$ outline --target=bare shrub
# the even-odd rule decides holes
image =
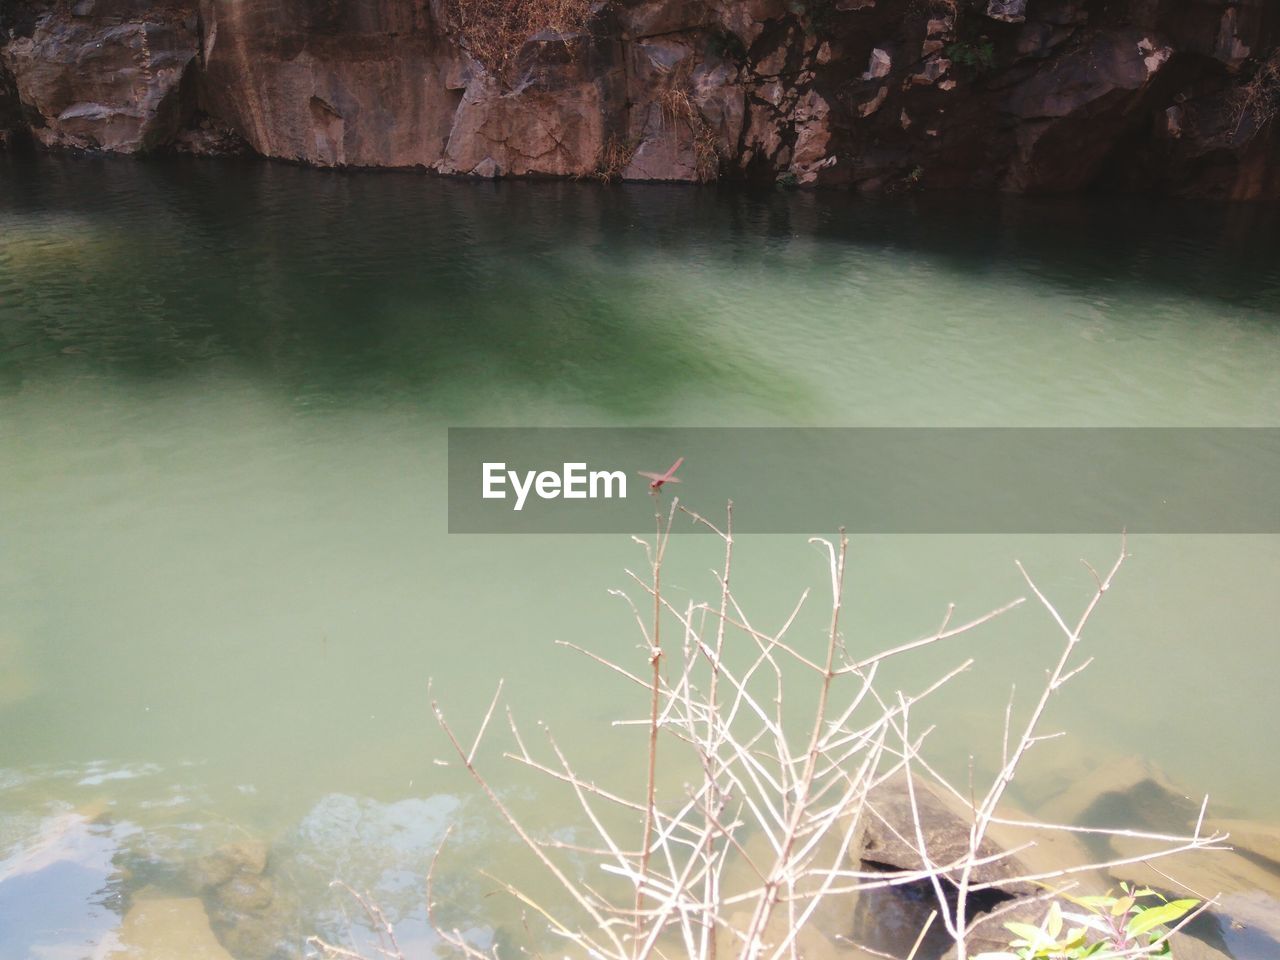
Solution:
[[[1205,808],[1189,837],[1089,828],[1085,833],[1143,839],[1151,848],[1137,857],[1026,872],[1017,858],[1034,840],[995,853],[986,835],[997,825],[1042,838],[1082,828],[1031,821],[1008,813],[1003,798],[1027,752],[1058,735],[1039,731],[1046,708],[1059,691],[1093,660],[1079,655],[1083,631],[1122,566],[1125,548],[1103,575],[1093,570],[1096,588],[1080,615],[1069,621],[1018,564],[1028,590],[1062,640],[1044,686],[1026,710],[1006,706],[998,771],[984,791],[956,788],[925,756],[930,729],[920,729],[916,706],[974,664],[970,657],[910,690],[884,690],[878,681],[886,664],[926,647],[949,645],[1027,602],[1026,596],[957,623],[955,604],[947,606],[936,631],[872,653],[852,654],[841,629],[848,540],[811,539],[821,554],[829,597],[823,641],[816,651],[790,634],[810,596],[807,589],[776,630],[759,628],[731,591],[734,545],[731,503],[722,527],[674,503],[657,517],[653,539],[641,541],[647,569],[628,573],[634,594],[615,591],[629,606],[643,643],[637,664],[561,642],[636,689],[645,716],[621,723],[640,727],[644,746],[620,762],[635,771],[635,793],[614,792],[575,767],[549,731],[537,750],[501,700],[501,683],[473,735],[461,736],[433,698],[435,716],[459,763],[546,875],[550,885],[534,890],[493,878],[523,909],[534,956],[545,936],[582,956],[619,960],[680,956],[708,960],[730,953],[744,960],[798,958],[823,909],[848,907],[848,898],[870,890],[922,884],[934,891],[937,908],[916,943],[917,949],[936,917],[945,928],[959,960],[967,960],[970,931],[1006,908],[978,916],[977,895],[993,889],[1052,882],[1062,893],[1077,874],[1214,846],[1226,837],[1202,833]],[[574,831],[544,838],[528,826],[480,761],[496,717],[514,744],[503,756],[563,789],[572,801]],[[724,548],[714,599],[676,607],[663,592],[663,567],[676,517],[685,517],[718,537]],[[869,869],[860,859],[865,822],[879,815],[868,795],[891,779],[905,785],[911,821],[898,837],[921,863],[918,869]],[[918,795],[929,788],[967,811],[968,835],[963,854],[941,856],[927,844]],[[496,957],[441,920],[433,881],[450,837],[447,832],[426,874],[428,920],[446,945],[472,960]],[[382,941],[382,955],[399,958],[388,923],[362,903]],[[1138,948],[1105,955],[1113,958],[1157,954],[1173,930]],[[333,958],[352,958],[344,948],[313,942]],[[992,879],[992,865],[1004,865],[1006,878]]]

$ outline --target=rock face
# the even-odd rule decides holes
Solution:
[[[36,19],[27,35],[17,36],[4,47],[2,58],[28,116],[33,118],[30,132],[44,146],[97,149],[131,154],[164,145],[177,132],[182,113],[178,85],[196,53],[195,18],[180,7],[136,2],[98,3],[86,0],[73,8],[87,16],[46,14]]]
[[[1102,188],[1243,199],[1279,197],[1280,7],[1270,0],[1124,0],[1104,5],[1075,0],[805,0],[581,0],[580,18],[563,29],[535,23],[494,62],[491,49],[459,34],[452,11],[467,0],[79,0],[12,0],[0,14],[0,141],[24,129],[42,146],[133,152],[166,149],[211,154],[246,147],[263,156],[322,166],[420,167],[447,174],[480,176],[600,176],[645,180],[732,179],[852,187],[866,192],[926,188],[1060,192]]]

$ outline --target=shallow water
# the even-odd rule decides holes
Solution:
[[[611,720],[644,712],[592,666],[552,645],[559,638],[630,654],[637,640],[628,611],[607,594],[641,558],[626,537],[451,537],[445,533],[445,428],[450,425],[1280,426],[1280,239],[1277,210],[1222,206],[970,198],[861,201],[839,196],[568,183],[462,183],[402,174],[336,174],[269,164],[1,158],[0,187],[0,857],[77,811],[107,811],[106,824],[71,828],[85,854],[31,888],[0,883],[0,956],[44,955],[103,936],[121,907],[111,884],[177,888],[180,865],[244,832],[271,842],[277,893],[318,926],[339,924],[332,877],[376,888],[422,942],[422,867],[448,819],[463,822],[456,888],[471,891],[467,858],[524,870],[457,772],[431,764],[447,748],[431,720],[426,681],[468,730],[501,676],[518,715],[547,722],[586,766],[617,762]],[[1072,735],[1021,790],[1028,804],[1054,788],[1062,768],[1138,752],[1223,814],[1280,822],[1280,771],[1273,746],[1280,537],[1131,537],[1131,558],[1087,635],[1097,660],[1051,717]],[[1076,559],[1109,562],[1119,536],[874,536],[852,544],[849,637],[866,648],[932,631],[950,600],[973,615],[1026,591],[1011,561],[1020,557],[1067,608],[1078,609],[1093,583]],[[1051,620],[1027,606],[965,645],[979,666],[938,702],[937,751],[961,769],[975,742],[994,749],[1010,680],[1034,681],[1058,650]],[[781,623],[800,589],[824,584],[822,563],[800,536],[744,538],[735,577],[763,622]],[[713,596],[711,545],[679,539],[668,580],[674,592]],[[917,685],[962,657],[949,649],[917,658],[901,682]],[[560,804],[517,779],[536,818],[554,827]],[[817,639],[823,617],[799,625]]]

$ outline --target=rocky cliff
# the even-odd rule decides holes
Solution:
[[[642,180],[749,180],[887,191],[930,188],[1060,192],[1099,188],[1243,199],[1280,198],[1280,123],[1280,3],[1266,0],[490,0],[9,0],[0,22],[0,140],[28,136],[43,147],[124,152],[170,150],[214,154],[240,150],[320,166],[412,167],[472,176],[602,176]]]

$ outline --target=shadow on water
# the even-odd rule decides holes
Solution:
[[[396,173],[335,173],[247,161],[136,161],[107,158],[6,157],[0,164],[0,382],[13,387],[71,361],[77,372],[149,379],[188,375],[229,363],[255,372],[298,395],[377,401],[426,396],[449,413],[451,385],[500,384],[563,403],[585,402],[612,415],[645,416],[665,390],[694,386],[711,398],[729,386],[780,400],[805,394],[806,387],[760,354],[727,356],[714,338],[718,317],[743,307],[752,285],[805,270],[819,283],[851,248],[928,259],[932,268],[976,277],[1013,271],[1022,281],[1088,297],[1110,289],[1176,292],[1258,312],[1270,323],[1280,311],[1280,261],[1274,256],[1278,210],[1258,207],[924,196],[871,201],[836,193],[769,193],[648,185],[609,187],[587,182],[475,183]]]
[[[490,382],[642,416],[648,398],[677,383],[696,383],[711,395],[728,378],[763,392],[799,390],[770,368],[729,367],[684,334],[702,308],[675,290],[657,290],[627,264],[631,256],[672,248],[680,239],[679,222],[628,240],[636,198],[584,184],[476,184],[398,175],[336,175],[267,164],[124,163],[102,159],[45,158],[23,166],[11,160],[0,197],[0,215],[10,222],[0,252],[0,368],[11,385],[68,357],[110,375],[160,379],[229,359],[298,391],[388,399],[401,394],[447,397],[450,382]]]

